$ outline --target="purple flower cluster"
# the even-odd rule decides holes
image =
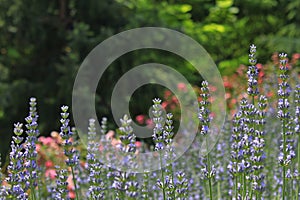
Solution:
[[[278,102],[278,118],[281,120],[282,124],[282,143],[280,146],[280,150],[281,150],[280,154],[278,158],[280,165],[284,166],[284,168],[288,166],[291,162],[294,157],[295,157],[295,153],[293,147],[293,141],[291,137],[289,137],[293,134],[293,130],[291,129],[292,125],[291,115],[289,110],[290,106],[289,100],[288,98],[290,95],[291,90],[290,86],[287,81],[289,77],[288,73],[287,58],[287,54],[281,53],[280,55],[279,53],[280,61],[280,74],[279,76],[282,82],[280,84],[279,82],[278,97],[279,97]]]
[[[300,133],[300,85],[297,85],[295,91],[295,101],[294,99],[295,107],[295,115],[294,119],[295,127],[295,133],[299,135]]]
[[[68,119],[69,115],[68,110],[68,106],[62,106],[61,109],[62,110],[61,117],[61,121],[60,119],[61,124],[61,128],[60,135],[64,141],[63,143],[64,147],[64,154],[65,154],[67,158],[66,162],[67,166],[72,167],[73,167],[79,163],[79,159],[76,151],[77,151],[73,146],[72,138],[73,134],[69,125],[70,120]]]
[[[26,158],[25,167],[27,170],[31,190],[32,198],[35,199],[35,193],[34,189],[37,185],[37,178],[38,180],[37,171],[37,159],[36,161],[37,155],[36,146],[37,138],[39,135],[39,130],[37,129],[38,125],[37,121],[38,119],[36,104],[36,98],[30,98],[30,101],[29,106],[30,104],[29,116],[25,118],[27,131],[26,130],[27,136],[25,143],[25,151],[24,155]]]
[[[163,127],[164,119],[162,116],[162,111],[161,100],[157,98],[153,100],[153,107],[152,105],[153,111],[152,109],[153,118],[152,118],[154,125],[153,131],[153,135],[152,135],[155,145],[155,151],[158,151],[164,149],[164,144]]]
[[[231,140],[231,160],[228,166],[228,169],[231,173],[235,181],[236,194],[236,198],[241,197],[256,195],[256,198],[261,195],[263,190],[265,186],[263,170],[263,164],[265,157],[264,149],[265,145],[264,137],[265,133],[264,126],[266,121],[265,118],[266,101],[266,97],[260,96],[258,104],[259,110],[253,104],[249,104],[245,98],[242,99],[240,103],[240,110],[235,116],[233,120],[233,124]],[[251,184],[252,192],[247,190],[247,180],[251,180]],[[238,177],[243,177],[242,182]]]
[[[248,86],[247,93],[251,96],[255,96],[259,94],[258,87],[257,89],[258,81],[257,82],[258,74],[258,69],[256,66],[257,61],[256,58],[256,47],[253,43],[250,47],[249,62],[251,64],[248,68],[247,74],[248,76]]]
[[[80,198],[78,196],[77,190],[78,192],[78,186],[76,180],[75,171],[75,167],[78,167],[79,163],[79,159],[78,152],[74,146],[73,141],[72,143],[73,138],[72,138],[74,133],[72,132],[70,127],[69,124],[70,120],[68,119],[69,115],[68,110],[68,106],[62,106],[61,109],[62,110],[61,114],[61,118],[60,123],[61,121],[60,135],[63,140],[64,153],[67,158],[66,161],[66,165],[71,168],[72,176],[72,177],[74,184],[76,195],[76,199]]]
[[[176,173],[178,177],[176,184],[174,179],[173,162],[174,151],[172,146],[173,136],[174,136],[173,129],[173,119],[172,121],[173,115],[170,113],[166,114],[166,119],[164,119],[162,115],[163,113],[160,99],[154,99],[152,109],[153,118],[152,119],[154,123],[153,136],[152,136],[155,143],[154,151],[159,151],[160,155],[161,165],[166,164],[166,167],[161,169],[161,178],[157,179],[156,184],[163,192],[163,199],[171,199],[169,200],[178,199],[186,199],[187,191],[187,180],[184,173],[180,172]],[[165,155],[161,154],[161,150],[165,150]]]
[[[210,103],[209,99],[210,95],[207,81],[203,81],[202,83],[201,92],[203,92],[199,95],[202,97],[202,101],[201,99],[200,104],[198,115],[199,121],[200,119],[201,129],[201,135],[207,135],[209,132],[209,125],[211,120],[210,117]]]
[[[175,199],[178,200],[186,200],[188,196],[187,197],[188,187],[188,179],[186,177],[185,173],[182,171],[178,171],[176,174],[176,192]]]
[[[23,142],[23,137],[20,136],[23,134],[23,124],[19,123],[15,123],[17,124],[14,124],[14,132],[15,136],[13,136],[13,140],[11,143],[10,162],[8,168],[9,173],[7,178],[7,182],[10,184],[10,188],[8,189],[7,196],[8,200],[9,198],[16,199],[20,199],[24,200],[28,198],[28,195],[26,191],[28,187],[27,180],[28,180],[27,175],[24,171],[24,158],[23,149],[21,145],[22,140]]]
[[[9,173],[7,179],[8,184],[9,182],[10,188],[6,191],[7,198],[27,199],[28,195],[27,191],[30,187],[30,194],[32,199],[36,199],[36,193],[35,189],[37,186],[37,163],[36,159],[37,157],[36,146],[37,138],[39,134],[37,121],[38,117],[36,110],[36,98],[30,98],[30,104],[29,116],[25,118],[26,123],[26,129],[27,137],[23,145],[22,143],[24,139],[22,136],[23,132],[24,132],[22,123],[18,123],[14,124],[14,133],[13,140],[11,144],[10,162],[8,168]]]
[[[121,120],[120,118],[121,126],[119,129],[119,137],[122,143],[119,146],[119,150],[125,155],[125,159],[121,162],[126,166],[134,167],[134,164],[133,159],[135,158],[134,155],[136,148],[135,141],[136,143],[136,137],[131,126],[132,121],[127,115],[123,115],[125,116]],[[139,183],[138,185],[136,174],[119,171],[118,170],[115,174],[113,186],[116,192],[116,199],[122,199],[126,198],[133,199],[137,198],[138,194]]]
[[[103,199],[104,197],[104,189],[103,174],[102,176],[103,170],[103,165],[102,165],[97,157],[99,150],[100,145],[98,141],[97,143],[96,136],[96,131],[95,122],[94,118],[89,120],[88,135],[88,144],[87,148],[88,152],[87,157],[87,168],[89,172],[88,183],[89,181],[89,186],[88,195],[90,198]]]
[[[267,100],[265,96],[260,96],[258,103],[259,108],[256,112],[257,117],[255,121],[254,139],[252,141],[251,150],[251,154],[250,158],[251,162],[251,170],[250,178],[252,186],[252,188],[256,196],[256,198],[261,195],[265,187],[265,182],[264,180],[265,176],[263,172],[264,166],[265,154],[264,150],[265,144],[265,138],[264,140],[265,132],[264,127],[266,123],[265,117],[266,115],[266,111],[265,111],[267,104],[266,105]]]
[[[67,188],[68,184],[67,180],[69,172],[65,169],[60,169],[60,167],[58,166],[56,166],[56,170],[57,174],[56,179],[56,187],[53,188],[52,194],[52,198],[56,200],[69,200],[70,198],[68,194],[68,190]]]

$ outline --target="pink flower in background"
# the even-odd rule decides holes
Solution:
[[[173,96],[172,99],[172,101],[176,104],[180,103],[179,102],[176,96]]]
[[[146,122],[148,128],[153,128],[154,125],[152,120],[151,119],[147,119]]]
[[[172,94],[170,90],[166,90],[164,93],[164,98],[167,99],[170,95],[171,97],[171,93]]]
[[[297,53],[293,54],[293,59],[297,59],[295,60],[300,59],[300,53]]]
[[[145,116],[143,115],[137,115],[136,118],[137,123],[142,124],[144,124],[145,120]]]
[[[45,162],[45,166],[46,168],[50,168],[54,166],[53,162],[49,160]]]
[[[41,145],[40,144],[36,144],[36,151],[39,152],[41,148]]]
[[[136,141],[135,144],[137,148],[140,148],[142,146],[142,142],[138,141]]]
[[[106,139],[108,140],[112,140],[115,134],[115,132],[111,130],[107,132],[109,133],[106,134]]]
[[[225,88],[232,88],[232,85],[229,80],[227,76],[224,76],[223,79],[223,83]]]
[[[161,105],[163,106],[161,107],[165,109],[168,105],[168,104],[165,100],[164,103],[163,101]]]
[[[54,142],[53,138],[51,137],[47,137],[41,136],[40,138],[39,136],[39,141],[43,143],[43,145],[49,145]]]
[[[53,169],[47,169],[45,172],[45,176],[50,178],[51,179],[55,179],[57,174],[56,175],[56,171]]]
[[[178,82],[177,87],[179,91],[183,91],[186,92],[187,90],[186,84],[184,83],[179,83]]]
[[[214,86],[209,85],[209,90],[212,92],[214,92],[218,89]]]
[[[67,187],[69,191],[69,196],[71,199],[75,199],[76,195],[74,189],[75,189],[74,185],[73,178],[74,177],[70,176],[67,178],[68,186]]]
[[[75,199],[76,195],[74,191],[69,191],[69,196],[71,199]]]
[[[231,94],[228,92],[226,92],[225,97],[226,100],[230,98],[231,98]]]

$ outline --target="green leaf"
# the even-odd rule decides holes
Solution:
[[[203,31],[210,32],[219,32],[221,33],[225,32],[225,26],[220,24],[210,23],[212,24],[210,24],[203,26]]]
[[[216,3],[217,6],[221,8],[228,8],[232,6],[233,4],[233,0],[217,0]]]
[[[18,51],[14,48],[8,48],[7,51],[7,55],[11,58],[16,59],[20,57],[20,55]]]
[[[191,11],[192,10],[192,6],[187,4],[184,4],[180,6],[180,8],[181,12],[185,13]]]

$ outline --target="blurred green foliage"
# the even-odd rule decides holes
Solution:
[[[22,121],[27,114],[29,97],[34,96],[38,98],[38,107],[40,115],[40,124],[41,134],[46,135],[52,130],[58,128],[59,108],[62,104],[71,105],[71,95],[74,78],[80,64],[91,49],[111,35],[133,28],[148,26],[166,27],[180,31],[194,38],[208,51],[215,61],[223,74],[230,74],[241,63],[247,64],[247,50],[250,43],[255,43],[258,48],[259,62],[267,62],[274,51],[300,52],[300,17],[297,13],[300,9],[300,0],[213,0],[170,0],[166,1],[158,0],[59,0],[55,1],[35,0],[0,0],[0,117],[1,151],[6,153],[11,137],[13,122]],[[113,63],[105,73],[99,84],[108,86],[98,91],[97,102],[99,116],[110,116],[110,100],[111,90],[119,78],[133,66],[148,62],[158,62],[174,67],[183,74],[194,84],[199,84],[199,76],[188,63],[172,54],[155,50],[142,50],[133,52],[121,57]],[[133,100],[135,107],[134,113],[144,112],[145,104],[151,106],[151,94],[155,95],[158,88],[146,88]]]

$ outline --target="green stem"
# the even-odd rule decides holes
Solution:
[[[211,178],[209,178],[209,190],[210,196],[210,200],[214,200],[212,198],[212,187]]]
[[[208,141],[207,137],[208,137],[206,134],[206,139],[207,155],[207,162],[208,170],[209,176],[208,174],[209,186],[209,192],[210,200],[213,200],[212,189],[211,177],[212,178],[210,175],[211,173],[210,163],[210,159],[208,149]]]
[[[36,196],[34,191],[34,187],[32,185],[31,187],[31,198],[34,200],[36,200]]]
[[[235,199],[239,198],[238,197],[238,176],[236,176],[235,185],[235,196],[236,198]]]
[[[75,199],[78,200],[79,200],[78,190],[77,186],[77,182],[75,176],[74,170],[72,166],[71,169],[72,175],[75,191],[76,196]]]
[[[163,200],[166,200],[165,188],[165,184],[164,171],[162,167],[163,166],[162,163],[162,156],[160,151],[160,158],[161,172],[163,187],[162,185],[163,195]]]
[[[222,199],[221,198],[221,184],[218,180],[217,186],[218,194],[218,200]]]
[[[41,181],[38,181],[38,187],[37,185],[38,189],[38,199],[42,199],[42,198],[41,195],[42,197],[41,192],[41,185],[42,187]],[[40,179],[39,178],[39,180],[40,180]]]
[[[240,175],[236,174],[235,179],[235,199],[239,198],[238,197],[238,180],[239,176]],[[236,162],[236,171],[238,169],[237,164]]]
[[[30,195],[33,200],[36,200],[35,189],[33,184],[33,180],[34,180],[32,176],[32,171],[34,171],[30,169],[29,171],[30,177]]]
[[[246,197],[247,185],[246,186],[247,182],[246,177],[246,172],[244,172],[243,175],[243,190],[244,190],[243,194],[243,198],[245,198]]]

